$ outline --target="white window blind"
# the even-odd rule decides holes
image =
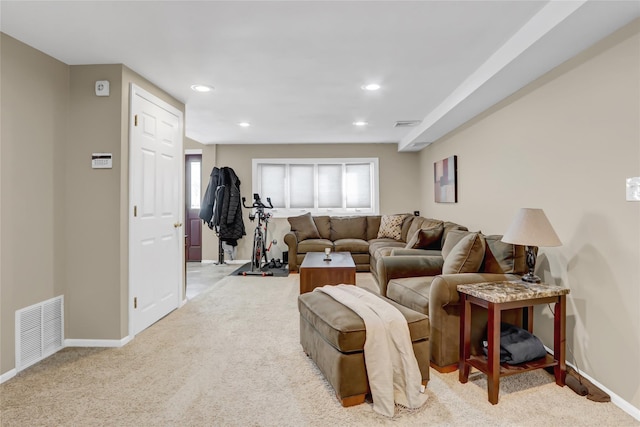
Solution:
[[[314,201],[313,189],[315,184],[314,173],[314,165],[302,165],[294,164],[289,166],[290,176],[290,182],[289,186],[290,192],[290,208],[306,208],[313,205]]]
[[[314,214],[341,215],[379,214],[378,175],[378,158],[336,158],[334,159],[253,159],[253,192],[260,194],[263,199],[270,198],[275,208],[272,212],[276,216],[282,217],[296,215],[307,212]]]
[[[342,165],[326,165],[320,164],[318,167],[318,208],[333,209],[338,209],[342,207],[342,203],[343,195],[342,190],[343,186],[342,181]]]

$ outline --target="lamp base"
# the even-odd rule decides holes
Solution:
[[[541,278],[531,273],[526,273],[526,274],[522,276],[522,281],[524,281],[530,283],[541,283]]]

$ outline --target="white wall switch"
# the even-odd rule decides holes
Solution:
[[[640,177],[626,178],[626,201],[640,201]]]
[[[109,87],[109,81],[105,80],[101,80],[103,81],[96,81],[95,86],[95,90],[96,96],[109,96],[110,92]]]
[[[92,169],[105,169],[112,168],[112,153],[92,153]]]

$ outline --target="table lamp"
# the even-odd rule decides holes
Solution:
[[[531,283],[541,283],[540,278],[534,274],[536,259],[536,247],[545,247],[560,246],[562,244],[542,209],[521,208],[502,239],[503,242],[513,244],[524,245],[526,252],[526,263],[529,271],[522,278],[522,280]]]

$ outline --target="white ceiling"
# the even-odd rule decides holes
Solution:
[[[216,1],[1,1],[0,6],[0,30],[70,65],[122,63],[186,104],[186,136],[205,144],[273,143],[398,143],[400,151],[418,151],[531,81],[632,20],[640,16],[640,1]],[[193,92],[189,87],[196,83],[212,85],[216,90],[205,94]],[[394,128],[396,120],[422,120],[417,127]],[[383,86],[378,92],[364,92],[360,86],[373,81]],[[362,129],[352,125],[358,119],[370,123]],[[246,129],[236,125],[243,120],[253,124]]]

